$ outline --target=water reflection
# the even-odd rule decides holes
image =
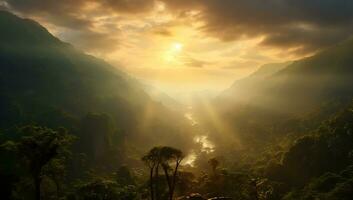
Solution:
[[[184,161],[184,164],[194,166],[194,163],[197,157],[197,153],[195,152],[200,152],[208,154],[214,152],[215,150],[215,145],[209,139],[207,135],[205,130],[203,130],[199,127],[199,123],[197,121],[194,117],[192,110],[192,107],[188,107],[188,109],[184,116],[195,129],[195,135],[196,135],[193,139],[194,142],[199,149],[195,149],[190,153],[187,155]],[[199,133],[199,132],[203,132],[204,133]]]
[[[200,135],[202,136],[195,136],[194,139],[195,143],[200,144],[201,146],[201,152],[211,153],[214,152],[215,145],[208,139],[208,136],[204,135]]]
[[[192,152],[188,154],[185,158],[183,162],[183,165],[187,165],[194,166],[194,163],[197,157],[195,152]]]
[[[190,112],[188,112],[184,114],[184,116],[187,120],[188,118],[188,120],[192,126],[194,126],[198,124],[196,120],[193,118],[193,114]]]

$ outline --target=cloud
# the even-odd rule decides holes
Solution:
[[[79,31],[91,32],[96,26],[96,19],[105,16],[127,15],[132,16],[139,16],[138,21],[152,20],[143,14],[154,12],[159,5],[163,4],[167,13],[180,19],[197,21],[202,24],[199,30],[210,37],[218,38],[224,41],[233,41],[248,38],[262,38],[260,45],[283,49],[294,54],[303,55],[316,51],[349,38],[353,31],[353,1],[347,0],[59,0],[2,0],[0,6],[4,9],[5,2],[10,10],[59,26]],[[172,33],[167,29],[155,29],[153,33],[171,37]]]
[[[157,35],[159,35],[169,37],[173,36],[173,35],[172,31],[171,31],[166,28],[155,28],[152,32]]]
[[[210,62],[195,58],[187,53],[183,53],[183,55],[182,55],[177,59],[180,59],[183,65],[187,67],[198,68],[202,68],[210,64]]]
[[[347,39],[352,34],[353,18],[353,1],[341,0],[259,0],[163,0],[171,11],[176,10],[183,11],[192,10],[196,10],[200,11],[199,18],[204,24],[201,28],[207,35],[229,41],[246,38],[263,37],[262,45],[284,48],[293,48],[298,50],[293,53],[304,53],[311,52]]]
[[[18,12],[29,17],[34,17],[43,21],[54,24],[58,26],[65,27],[73,29],[85,29],[89,28],[92,24],[91,20],[82,16],[83,8],[92,0],[62,0],[58,1],[54,0],[4,0],[8,6],[8,8],[12,11]]]
[[[116,50],[121,42],[119,41],[120,31],[115,21],[113,24],[110,20],[115,18],[111,16],[109,17],[106,16],[107,12],[103,12],[101,6],[96,4],[99,1],[93,0],[59,0],[61,1],[53,0],[3,0],[3,4],[8,6],[6,9],[18,13],[27,17],[33,18],[43,24],[49,25],[60,31],[54,31],[62,38],[66,41],[75,44],[78,48],[83,49],[90,53],[102,54],[112,52]]]
[[[7,2],[6,2],[2,0],[0,0],[0,10],[8,10],[8,6]]]
[[[62,12],[72,13],[77,11],[78,8],[83,7],[81,6],[85,4],[85,2],[91,1],[89,0],[88,1],[82,0],[62,0],[58,1],[54,0],[4,0],[10,7],[18,11],[20,11],[25,13],[38,12],[51,12],[55,14]]]
[[[122,13],[130,13],[134,14],[147,12],[152,11],[155,6],[155,3],[157,3],[153,0],[101,0],[100,2],[102,7],[107,8],[115,12]]]
[[[133,15],[148,12],[154,9],[156,4],[154,0],[58,0],[0,0],[4,5],[7,4],[10,10],[26,15],[38,18],[44,19],[49,22],[56,25],[73,29],[79,29],[90,28],[94,22],[94,18],[108,15],[113,16],[116,14],[128,14]]]
[[[156,4],[155,0],[59,0],[61,1],[55,0],[1,0],[8,4],[12,9],[24,13],[50,13],[54,15],[58,15],[62,16],[66,14],[73,17],[76,15],[83,14],[81,13],[93,10],[89,8],[93,8],[96,12],[98,10],[107,14],[107,12],[128,13],[136,14],[146,12],[153,10]]]
[[[184,65],[190,67],[191,67],[201,68],[208,64],[208,62],[196,59],[191,57],[188,57],[184,59]]]
[[[41,23],[62,31],[57,34],[62,37],[65,41],[73,43],[76,46],[90,52],[108,53],[114,50],[120,42],[119,37],[121,32],[117,25],[121,22],[120,15],[133,15],[148,12],[154,9],[155,4],[155,0],[59,0],[0,0],[0,8],[15,12],[25,17],[33,18]],[[167,31],[160,30],[159,34],[168,34]]]
[[[87,51],[91,53],[102,54],[106,54],[111,53],[118,49],[120,42],[119,37],[115,36],[115,37],[108,33],[103,33],[92,31],[73,31],[75,32],[70,32],[70,34],[65,37],[68,42],[77,44],[76,46],[81,49],[85,49]]]
[[[223,69],[236,70],[242,70],[246,69],[249,70],[249,69],[251,70],[255,68],[260,65],[260,63],[256,61],[251,60],[249,61],[245,61],[235,60],[233,61],[229,64],[226,66],[222,67]]]
[[[288,27],[278,28],[278,31],[275,33],[269,34],[260,44],[267,46],[273,46],[281,49],[292,48],[292,53],[299,55],[311,53],[326,47],[340,42],[347,39],[351,36],[353,32],[353,24],[341,27],[327,27],[313,26],[309,28],[292,26],[293,27]]]

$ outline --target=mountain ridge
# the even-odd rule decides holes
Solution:
[[[104,61],[93,56],[85,54],[71,45],[63,42],[53,36],[43,27],[33,20],[23,19],[2,10],[0,14],[0,27],[6,27],[4,32],[0,32],[0,109],[4,111],[0,115],[1,119],[12,119],[1,121],[0,126],[5,129],[24,124],[34,123],[53,128],[64,126],[67,120],[58,120],[69,115],[76,119],[72,123],[76,130],[80,125],[79,121],[91,113],[106,114],[111,118],[119,132],[129,135],[131,141],[142,142],[141,147],[150,148],[146,146],[161,142],[174,143],[173,139],[165,136],[165,130],[175,137],[181,137],[185,130],[181,130],[179,126],[184,126],[183,117],[174,115],[165,107],[152,99],[135,79]],[[49,120],[48,115],[55,120]],[[159,136],[154,138],[153,134]],[[48,121],[51,123],[42,123]]]
[[[254,79],[252,75],[236,83],[248,81],[245,90],[244,97],[236,96],[237,88],[243,87],[235,84],[223,94],[223,99],[229,102],[237,102],[275,110],[280,112],[297,113],[307,112],[312,109],[321,102],[324,102],[336,97],[343,96],[349,96],[348,99],[352,97],[353,93],[353,83],[352,79],[353,71],[353,40],[349,40],[345,42],[323,51],[313,56],[295,61],[282,69],[266,77],[260,79]],[[256,101],[256,99],[261,99],[261,102]]]

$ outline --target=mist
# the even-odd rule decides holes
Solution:
[[[0,0],[0,199],[29,200],[225,200],[307,200],[311,199],[334,200],[351,200],[353,192],[353,165],[352,161],[353,143],[353,52],[351,3],[345,1],[303,2],[269,0],[266,5],[260,1],[207,1],[156,1],[150,0],[98,1],[94,0],[82,1]]]

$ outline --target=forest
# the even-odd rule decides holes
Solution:
[[[23,18],[9,12],[0,10],[0,198],[19,200],[195,200],[351,200],[353,196],[353,40],[349,39],[308,57],[289,62],[265,64],[249,75],[236,81],[228,88],[215,97],[206,100],[203,96],[194,97],[190,105],[186,106],[171,99],[163,99],[151,94],[143,83],[126,72],[59,39],[36,21]]]

